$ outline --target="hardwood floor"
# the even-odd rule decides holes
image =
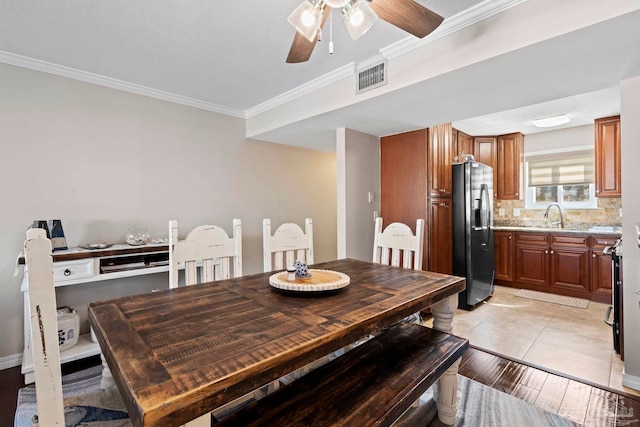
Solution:
[[[538,366],[529,365],[475,348],[470,348],[463,356],[459,370],[461,375],[526,401],[534,405],[587,426],[597,427],[620,426],[640,426],[640,397],[638,397],[547,370]],[[18,390],[24,386],[19,367],[0,371],[0,427],[12,427]],[[65,365],[62,373],[66,374],[97,365],[101,362],[97,356],[86,360]]]
[[[528,402],[540,408],[587,426],[601,427],[608,426],[640,426],[640,398],[570,377],[551,372],[536,366],[531,366],[471,347],[463,356],[459,371],[461,375]]]

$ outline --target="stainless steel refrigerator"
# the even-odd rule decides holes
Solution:
[[[493,218],[493,171],[491,167],[474,161],[470,161],[452,165],[453,236],[453,274],[466,278],[466,289],[459,294],[459,308],[470,309],[487,298],[493,293],[494,279],[494,241]]]

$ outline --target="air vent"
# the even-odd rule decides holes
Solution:
[[[357,74],[358,76],[356,94],[368,91],[387,84],[387,62],[385,59],[384,61],[368,67],[364,69],[359,69]]]

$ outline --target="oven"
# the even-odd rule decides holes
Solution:
[[[622,239],[618,239],[616,243],[612,246],[608,246],[604,248],[603,253],[611,256],[612,260],[611,287],[612,285],[612,304],[607,310],[604,321],[612,327],[613,344],[616,353],[623,355],[622,334],[622,304],[623,300],[622,295],[623,284],[622,275]]]

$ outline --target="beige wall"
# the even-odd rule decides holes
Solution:
[[[34,219],[61,219],[69,245],[100,241],[123,242],[126,229],[135,226],[147,226],[153,237],[167,237],[167,220],[178,219],[182,236],[191,228],[204,223],[218,224],[230,232],[232,218],[237,217],[243,221],[244,274],[262,271],[262,218],[270,217],[274,225],[294,221],[302,225],[305,217],[313,217],[316,262],[336,258],[336,155],[246,139],[243,120],[16,67],[0,64],[0,195],[3,207],[0,216],[0,323],[3,329],[0,345],[0,365],[22,350],[22,295],[19,290],[21,275],[13,277],[16,256],[22,249],[26,229]],[[103,299],[124,292],[138,292],[165,285],[168,280],[164,273],[143,279],[115,280],[59,290],[59,303],[81,304],[84,299]]]
[[[338,253],[341,258],[346,257],[369,261],[372,260],[374,232],[374,213],[380,211],[380,162],[379,137],[344,128],[338,131],[337,153],[340,172],[338,183],[339,204],[342,208],[338,227],[339,231]],[[369,193],[373,193],[373,201],[369,202]]]

